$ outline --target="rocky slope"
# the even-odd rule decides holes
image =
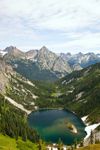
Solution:
[[[49,80],[54,80],[67,74],[71,72],[72,70],[69,64],[64,60],[60,57],[54,53],[50,51],[44,46],[39,50],[31,50],[27,52],[23,52],[17,48],[12,46],[5,48],[4,50],[5,54],[4,56],[5,60],[11,64],[12,66],[12,63],[14,68],[16,65],[19,71],[20,65],[21,64],[22,66],[22,63],[24,68],[26,63],[27,64],[30,65],[28,66],[32,65],[33,71],[32,69],[33,79],[41,80],[45,80],[45,78],[51,79]],[[37,70],[37,74],[39,74],[39,78],[36,74],[35,76],[36,69]],[[28,71],[30,71],[26,69],[25,71],[26,75]],[[20,71],[19,73],[21,73]],[[23,73],[22,75],[24,75]],[[28,77],[27,75],[26,77]],[[42,78],[43,76],[44,78]],[[31,79],[30,77],[29,79]],[[16,70],[17,72],[17,69]],[[35,72],[34,71],[35,69]],[[49,78],[48,77],[49,75]]]
[[[3,58],[0,58],[0,93],[2,93],[7,101],[16,107],[26,112],[27,113],[31,112],[30,111],[30,110],[37,109],[37,105],[36,107],[35,102],[38,97],[38,96],[34,94],[34,92],[36,93],[37,92],[38,94],[38,90],[36,86],[31,82],[27,79],[21,76],[21,75],[14,71],[12,67],[5,62]]]
[[[8,47],[3,50],[6,54],[4,56],[5,60],[8,59],[6,60],[17,59],[22,59],[20,58],[25,59],[25,53],[18,49],[18,48],[11,46],[9,47]]]
[[[99,62],[100,62],[100,54],[88,53],[86,54],[80,53],[72,55],[71,53],[67,53],[67,54],[62,53],[59,55],[56,54],[50,51],[47,47],[43,46],[40,50],[35,49],[25,52],[22,51],[15,47],[11,46],[4,49],[5,50],[0,50],[0,54],[4,57],[6,61],[10,63],[15,69],[17,71],[23,75],[24,76],[32,80],[57,80],[57,78],[60,78],[76,70],[81,70],[81,69],[96,63]],[[29,71],[30,73],[30,65],[31,67],[31,75],[28,74]],[[23,70],[19,68],[24,68],[24,72]]]
[[[5,92],[5,90],[8,85],[9,81],[7,77],[7,73],[8,75],[10,71],[12,75],[13,74],[12,67],[6,64],[2,57],[0,57],[0,92]]]
[[[27,52],[26,52],[25,56],[26,54],[26,59],[34,61],[37,61],[38,50],[30,50]]]
[[[10,65],[7,64],[3,58],[1,58],[0,61],[0,93],[2,93],[5,98],[7,102],[14,106],[16,108],[20,109],[28,114],[32,111],[35,110],[37,110],[38,107],[51,107],[52,101],[51,97],[51,93],[53,93],[54,88],[55,90],[55,85],[52,83],[48,83],[37,81],[31,81],[26,78],[15,71],[13,69]]]
[[[37,60],[37,61],[39,64],[41,68],[51,70],[54,72],[56,72],[64,74],[64,73],[67,74],[65,73],[70,73],[71,72],[71,68],[70,68],[69,64],[62,59],[60,58],[62,57],[59,57],[54,53],[50,51],[44,46],[43,46],[38,53]]]

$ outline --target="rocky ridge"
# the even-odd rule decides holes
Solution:
[[[66,61],[74,68],[74,66],[78,65],[79,66],[78,69],[77,68],[73,70],[77,70],[78,70],[89,66],[96,63],[100,62],[100,54],[96,54],[91,52],[92,53],[88,53],[84,54],[80,52],[81,53],[74,54],[68,53],[64,54],[66,53],[62,53],[60,54],[61,58],[62,58]]]
[[[69,73],[72,72],[72,69],[68,63],[60,57],[54,53],[49,50],[49,49],[44,46],[39,50],[31,50],[27,52],[24,52],[15,47],[11,46],[6,48],[2,51],[5,52],[5,55],[3,55],[4,59],[8,62],[10,62],[14,60],[21,60],[30,61],[35,65],[41,70],[47,70],[54,74],[56,75],[54,76],[60,77],[64,76],[64,75]]]

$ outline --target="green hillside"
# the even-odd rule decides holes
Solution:
[[[16,140],[8,136],[5,136],[0,134],[0,150],[38,150],[38,145],[37,145],[33,143],[28,140],[25,142],[20,139],[22,138],[19,138],[16,142]]]
[[[6,101],[4,97],[0,94],[0,133],[4,134],[5,135],[9,135],[11,137],[16,139],[17,141],[19,136],[21,137],[23,141],[27,141],[27,139],[33,142],[38,142],[39,140],[39,136],[37,132],[33,129],[30,128],[27,122],[27,117],[24,112],[12,105]]]
[[[5,88],[5,93],[0,94],[0,129],[1,137],[0,142],[2,143],[0,148],[5,150],[10,146],[14,149],[22,150],[27,149],[31,149],[35,146],[37,146],[33,143],[39,143],[39,136],[37,132],[33,129],[30,128],[27,122],[27,116],[24,112],[13,105],[5,99],[5,95],[6,96],[10,98],[18,104],[22,105],[26,110],[30,110],[32,111],[39,108],[63,108],[68,109],[73,111],[81,117],[87,115],[88,115],[88,119],[87,121],[91,123],[95,123],[100,122],[100,67],[100,63],[94,65],[80,71],[76,71],[59,80],[56,82],[34,81],[30,81],[21,75],[15,72],[5,72],[1,70],[2,74],[6,74],[5,75],[4,81],[7,77],[7,85]],[[9,137],[2,135],[7,135],[11,137],[11,140],[9,140]],[[7,143],[8,145],[4,145]],[[5,142],[2,141],[4,140]],[[5,141],[8,140],[7,142]]]
[[[54,83],[39,81],[32,81],[30,82],[29,80],[18,74],[16,75],[12,75],[10,79],[9,80],[9,87],[6,88],[6,95],[11,98],[18,103],[23,105],[26,109],[30,110],[34,110],[35,106],[40,107],[38,108],[51,107],[55,107],[56,105],[56,103],[52,103],[54,98],[54,102],[55,101],[55,97],[52,97],[52,93],[56,92],[55,91],[55,85]]]
[[[75,112],[80,116],[82,116],[89,115],[88,120],[89,122],[93,123],[100,122],[100,91],[100,63],[94,65],[84,69],[80,71],[76,71],[59,80],[56,82],[50,83],[42,81],[32,81],[32,82],[35,86],[30,85],[28,84],[26,79],[20,76],[12,76],[10,82],[10,87],[12,88],[7,89],[7,90],[6,94],[17,102],[21,104],[26,108],[30,110],[34,110],[34,105],[30,105],[34,102],[35,106],[36,106],[40,108],[66,108]],[[38,98],[35,99],[33,98],[33,94]],[[25,95],[26,92],[26,97]]]
[[[28,140],[25,142],[20,139],[22,138],[19,138],[16,142],[16,140],[8,136],[5,136],[0,134],[0,150],[39,150],[39,145],[37,144],[35,144],[31,142]],[[100,150],[100,144],[94,144],[84,147],[78,148],[78,150]],[[46,150],[46,148],[45,144],[42,144],[42,150]],[[71,150],[71,148],[68,149]]]
[[[61,93],[62,93],[59,97],[61,103],[63,107],[64,107],[76,112],[78,115],[82,116],[89,115],[88,119],[91,123],[100,122],[100,63],[99,63],[97,64],[96,64],[80,71],[76,71],[70,74],[62,79],[57,83]]]

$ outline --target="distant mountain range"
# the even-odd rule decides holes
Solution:
[[[66,61],[72,66],[79,66],[80,68],[84,68],[96,63],[100,62],[100,54],[90,53],[88,53],[84,54],[80,52],[81,53],[71,55],[73,54],[70,53],[65,54],[63,53],[60,54],[61,58],[62,58]],[[75,67],[74,70],[76,70]]]
[[[80,53],[73,55],[71,53],[67,53],[67,54],[62,53],[58,55],[55,53],[54,53],[44,46],[39,50],[36,50],[36,49],[25,52],[24,52],[13,46],[11,46],[4,49],[5,50],[0,50],[0,54],[6,61],[7,62],[11,64],[15,70],[24,76],[30,79],[31,80],[48,80],[53,81],[58,79],[59,78],[63,77],[68,74],[75,70],[80,70],[92,64],[94,64],[98,62],[100,62],[100,54],[88,53],[86,54]]]

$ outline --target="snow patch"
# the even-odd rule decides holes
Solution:
[[[62,80],[62,84],[63,84],[67,81],[65,79],[63,82]]]
[[[87,137],[88,139],[91,134],[91,131],[95,130],[100,124],[100,123],[89,125],[90,124],[86,123],[86,120],[88,116],[89,115],[85,116],[81,118],[82,120],[86,125],[85,130],[87,134],[85,138],[83,139],[86,140],[87,140]]]
[[[0,50],[1,57],[2,56],[3,56],[8,53],[2,50]]]
[[[85,140],[91,135],[91,131],[95,130],[100,124],[99,122],[98,124],[94,124],[86,127],[85,130],[87,134],[85,138],[83,139]]]
[[[15,106],[28,114],[32,113],[31,112],[31,111],[28,110],[23,107],[23,105],[19,104],[12,99],[6,96],[5,95],[5,99],[9,101],[9,102]]]
[[[28,83],[30,85],[35,87],[35,86],[32,82],[28,80],[26,83]]]
[[[71,79],[67,82],[66,80],[62,81],[62,85],[65,84],[66,84],[66,85],[70,83],[75,79],[73,78]]]
[[[31,93],[32,94],[32,98],[35,99],[37,99],[39,97]]]
[[[38,110],[38,106],[34,106],[34,109],[37,110]]]
[[[31,102],[31,105],[35,105],[35,103],[33,102]]]
[[[79,100],[82,96],[84,92],[80,92],[80,93],[76,95],[76,100]]]
[[[26,93],[25,89],[22,89],[22,92]]]
[[[81,118],[83,122],[86,122],[86,120],[88,116],[88,115]]]
[[[29,90],[26,91],[29,92],[32,96],[33,99],[37,99],[39,97],[34,94]]]
[[[35,83],[34,85],[31,81],[27,80],[26,81],[24,77],[24,82],[22,79],[18,79],[21,81],[30,85],[34,87],[35,87]]]

